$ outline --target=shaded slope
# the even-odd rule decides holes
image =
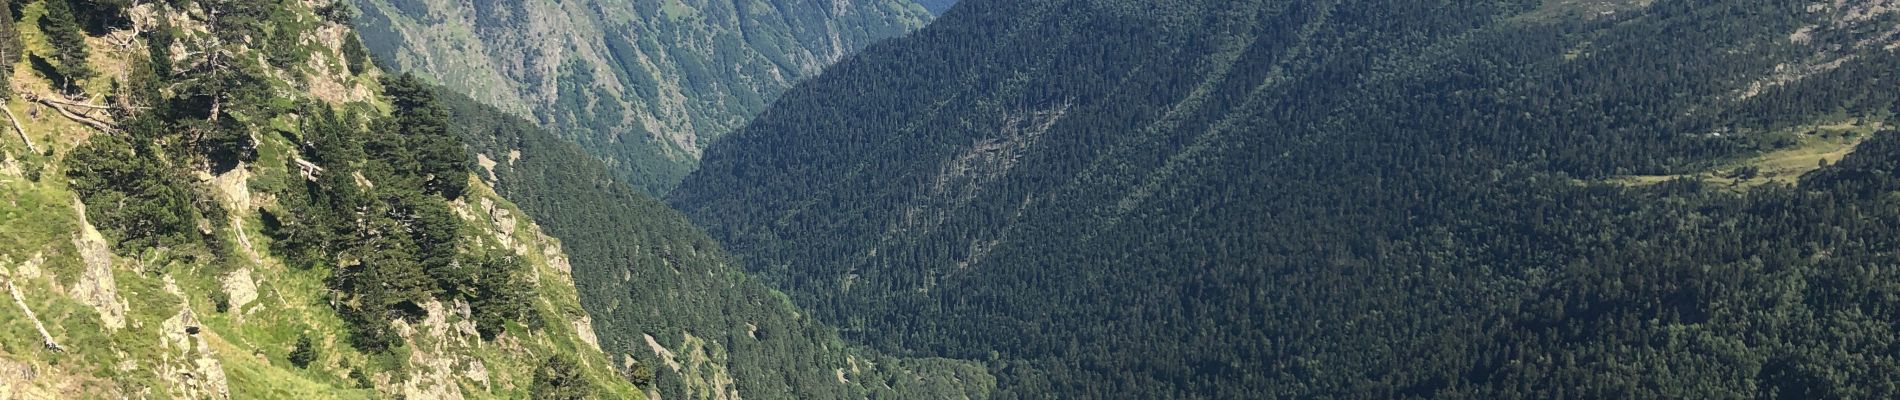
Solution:
[[[720,247],[673,209],[615,180],[606,168],[575,145],[558,139],[525,121],[492,113],[490,108],[467,100],[451,103],[457,131],[469,140],[500,192],[517,201],[552,234],[564,238],[584,304],[594,317],[603,346],[618,357],[624,354],[656,371],[663,398],[987,398],[995,382],[980,364],[946,359],[900,359],[844,343],[831,328],[807,317],[783,295],[750,278],[729,262]]]
[[[369,48],[395,70],[420,74],[481,101],[531,119],[607,160],[612,172],[649,193],[664,193],[694,166],[705,144],[743,123],[793,83],[873,41],[903,34],[924,24],[930,13],[907,0],[782,0],[760,1],[706,0],[618,0],[596,1],[489,0],[466,3],[430,0],[361,0],[354,3],[364,11],[358,20]]]
[[[1891,368],[1884,358],[1826,358],[1859,345],[1825,341],[1817,326],[1875,323],[1849,340],[1891,344],[1893,326],[1878,321],[1889,287],[1828,277],[1887,261],[1884,200],[1829,188],[1770,186],[1737,194],[1690,182],[1636,189],[1594,183],[1627,175],[1690,175],[1807,141],[1799,127],[1887,117],[1894,112],[1892,8],[1885,2],[1821,5],[1768,2],[1177,2],[968,0],[916,35],[874,46],[793,90],[747,126],[711,148],[698,171],[668,198],[756,272],[847,334],[890,351],[972,358],[994,355],[1017,368],[997,369],[1004,394],[1151,398],[1392,397],[1769,397],[1819,393],[1890,394],[1892,387],[1866,373]],[[1890,157],[1875,151],[1848,160]]]

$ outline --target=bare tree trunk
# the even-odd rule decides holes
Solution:
[[[0,104],[0,112],[2,110],[16,132],[17,132],[29,151],[36,154],[41,152],[34,144],[18,119],[11,111],[10,107],[6,107],[4,104]]]
[[[56,352],[63,352],[64,350],[50,334],[41,321],[25,302],[23,296],[17,287],[13,283],[11,277],[6,277],[6,286],[12,297],[16,305],[20,308],[27,318],[31,320],[41,336],[43,341],[43,346],[48,350]]]
[[[55,110],[60,114],[68,118],[107,133],[114,133],[118,132],[117,127],[112,124],[102,121],[81,115],[67,109],[65,105],[51,100],[47,97],[43,96],[28,95],[23,96],[29,99],[39,102]]]

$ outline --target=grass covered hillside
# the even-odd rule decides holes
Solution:
[[[356,37],[334,3],[266,0],[140,2],[41,0],[8,2],[0,33],[6,116],[0,132],[0,301],[0,398],[341,398],[643,398],[642,390],[601,352],[576,292],[562,246],[469,171],[462,142],[448,133],[440,104],[413,79],[385,76],[345,45]]]
[[[772,102],[782,91],[843,57],[879,39],[900,36],[923,25],[932,14],[910,0],[591,0],[587,1],[491,0],[464,2],[437,0],[356,0],[367,47],[395,71],[418,74],[477,100],[530,119],[603,158],[614,175],[649,193],[664,193],[692,170],[707,143],[736,128]]]

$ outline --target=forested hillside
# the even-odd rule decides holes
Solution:
[[[527,121],[505,115],[467,98],[448,101],[454,131],[467,139],[483,175],[502,194],[514,200],[553,235],[563,238],[583,304],[591,314],[601,343],[629,371],[650,371],[655,398],[793,398],[986,399],[995,382],[981,364],[936,358],[900,359],[845,343],[834,330],[807,317],[782,294],[772,290],[729,263],[721,248],[677,211],[615,179],[605,166],[574,144],[560,140]]]
[[[705,143],[741,125],[794,83],[875,40],[901,35],[923,25],[931,13],[909,0],[591,0],[587,1],[491,0],[464,2],[437,0],[355,0],[367,48],[394,70],[422,75],[483,102],[534,120],[604,159],[617,176],[652,194],[665,192],[694,167]]]
[[[1900,4],[1891,1],[1813,2],[1734,0],[1416,2],[1379,0],[1291,1],[966,0],[918,34],[872,46],[788,92],[752,122],[718,142],[669,200],[733,252],[736,261],[854,340],[897,354],[988,360],[1001,397],[1124,398],[1883,398],[1899,396],[1900,291],[1895,132],[1888,126],[1900,99]]]
[[[932,12],[940,14],[944,12],[949,8],[956,3],[957,0],[917,0],[918,4],[923,6]]]
[[[5,2],[9,13],[0,19],[0,65],[5,65],[0,150],[0,304],[0,398],[47,399],[131,398],[276,399],[642,398],[642,391],[599,351],[559,246],[469,171],[462,140],[448,133],[447,113],[419,80],[384,75],[342,45],[356,37],[334,4],[262,0],[139,2],[42,0]]]

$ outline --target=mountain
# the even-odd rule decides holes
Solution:
[[[550,234],[563,238],[583,306],[591,315],[602,346],[629,370],[656,370],[649,398],[800,398],[982,399],[988,397],[995,381],[982,364],[938,358],[899,358],[845,343],[833,329],[809,318],[782,294],[745,275],[711,239],[672,208],[615,179],[606,166],[579,147],[520,119],[443,90],[455,132],[464,137],[482,170],[478,174],[518,205]]]
[[[1900,286],[1896,286],[1894,144],[1899,9],[1891,1],[1807,2],[1736,0],[1414,2],[1372,0],[1276,1],[968,0],[914,35],[875,44],[792,89],[745,126],[710,146],[699,168],[667,199],[733,253],[735,260],[851,339],[894,354],[985,360],[998,380],[998,398],[1769,398],[1893,397]]]
[[[931,14],[909,0],[641,0],[593,1],[510,0],[465,2],[419,0],[361,0],[354,3],[362,11],[356,21],[370,50],[394,70],[421,75],[483,102],[530,119],[606,159],[615,175],[650,193],[664,193],[694,167],[705,144],[742,124],[794,83],[875,40],[901,35],[922,25]]]
[[[917,3],[923,6],[933,13],[940,14],[948,10],[951,6],[955,4],[957,0],[917,0]]]
[[[449,134],[441,105],[417,80],[382,74],[346,45],[356,36],[334,4],[258,1],[109,2],[44,0],[8,3],[9,17],[0,19],[0,53],[5,60],[4,135],[0,140],[0,302],[0,398],[361,398],[643,398],[639,374],[623,373],[601,350],[577,293],[563,247],[467,169],[464,143]]]

